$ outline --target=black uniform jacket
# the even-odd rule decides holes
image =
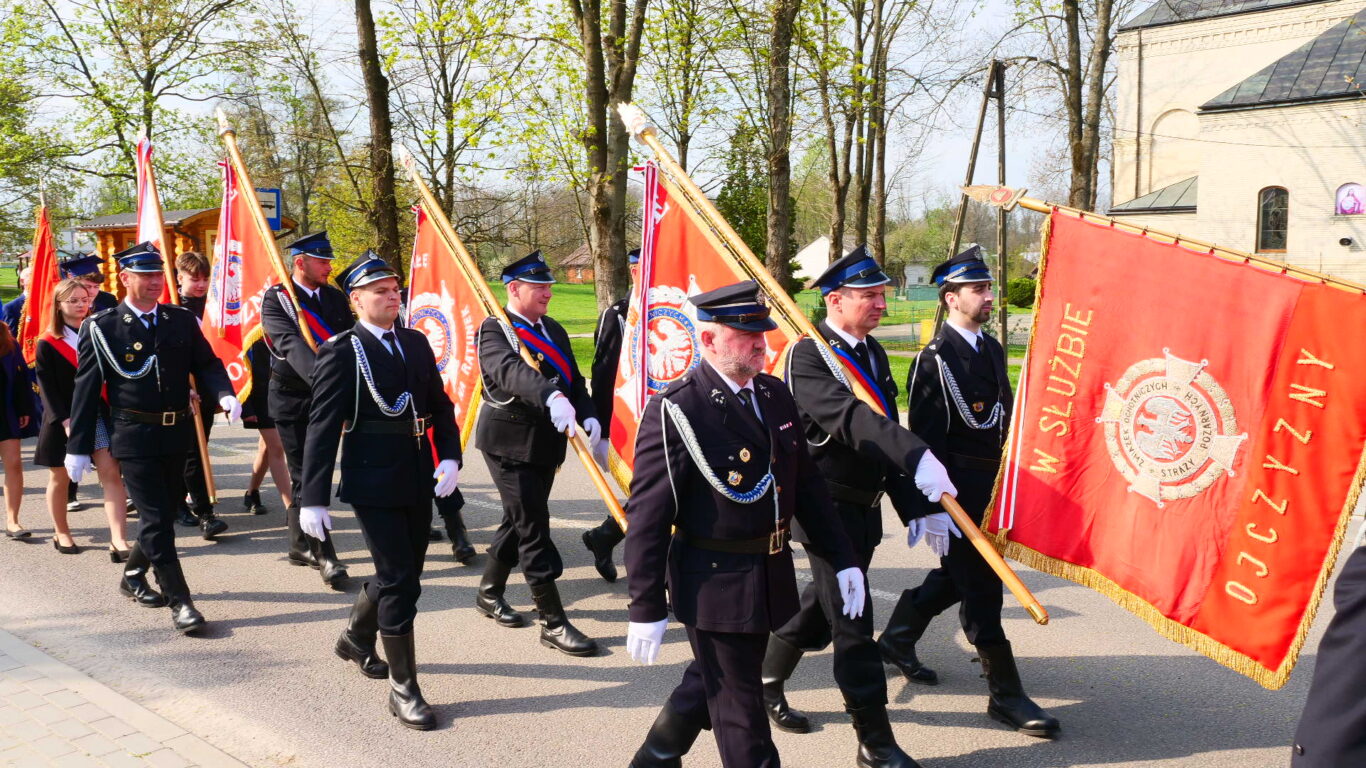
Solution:
[[[289,421],[306,419],[316,355],[302,335],[294,314],[296,310],[284,285],[279,283],[268,289],[262,301],[262,323],[271,355],[271,373],[277,384],[279,403],[271,403],[281,412],[271,413],[275,418]],[[299,300],[316,313],[335,335],[350,329],[355,325],[348,298],[342,291],[330,285],[322,285],[315,302],[303,289],[295,286]]]
[[[959,501],[970,514],[977,514],[988,502],[992,491],[990,478],[994,479],[1002,455],[1013,401],[1003,348],[993,336],[983,333],[980,353],[956,330],[946,323],[932,341],[917,356],[908,378],[910,427],[946,466],[960,493]],[[953,398],[950,376],[956,382],[965,407],[979,423],[986,421],[997,402],[1001,403],[1003,412],[997,425],[989,430],[969,427]],[[927,506],[930,512],[941,510],[922,497],[915,503]],[[962,481],[965,477],[972,479],[967,485]]]
[[[851,546],[834,512],[824,479],[806,447],[797,406],[781,380],[762,374],[755,378],[756,399],[764,415],[763,426],[742,411],[743,406],[711,364],[703,364],[648,401],[637,436],[633,482],[627,506],[628,523],[625,558],[629,581],[631,622],[652,622],[666,618],[665,584],[675,618],[686,625],[715,632],[766,633],[784,624],[799,608],[790,545],[776,555],[720,552],[691,545],[688,539],[749,540],[768,537],[775,529],[774,491],[778,497],[778,515],[784,529],[796,518],[813,540],[809,545],[840,570],[857,565]],[[693,460],[679,430],[663,407],[665,400],[679,407],[690,425],[713,475],[738,493],[755,489],[772,464],[773,487],[754,503],[739,503],[718,493]]]
[[[886,489],[904,523],[925,513],[926,507],[910,503],[919,492],[912,481],[917,464],[927,447],[926,442],[900,425],[896,399],[898,391],[885,350],[871,335],[865,340],[876,372],[874,380],[889,408],[886,418],[856,397],[851,390],[835,378],[813,339],[805,338],[794,344],[788,366],[788,383],[801,411],[803,428],[813,456],[829,484],[832,498],[839,502],[871,510],[868,528],[874,540],[881,537],[881,519],[874,496]],[[852,354],[846,341],[823,321],[817,329],[831,347]],[[805,531],[796,526],[794,536],[799,542],[808,542]],[[837,355],[831,354],[834,363],[841,364]]]
[[[304,455],[302,506],[328,506],[338,443],[342,443],[339,499],[355,506],[403,507],[430,502],[433,495],[433,452],[425,431],[415,436],[411,427],[414,415],[427,418],[439,459],[461,461],[459,430],[455,423],[453,406],[444,390],[429,343],[420,331],[394,326],[404,359],[401,366],[381,340],[361,326],[338,334],[322,345],[312,375],[312,404]],[[379,395],[392,407],[405,391],[411,394],[413,408],[393,417],[384,415],[371,393],[363,374],[359,375],[352,339],[359,338]]]
[[[545,401],[557,390],[567,395],[580,423],[597,416],[571,348],[568,334],[559,323],[547,316],[541,319],[546,334],[560,350],[572,370],[573,382],[566,382],[549,362],[541,361],[539,372],[530,367],[511,344],[497,320],[491,317],[484,320],[479,333],[478,354],[484,391],[483,404],[476,428],[476,445],[486,453],[533,464],[556,466],[564,462],[567,438],[554,429]],[[515,314],[508,312],[509,319],[517,319]]]
[[[92,304],[92,313],[102,311],[108,309],[116,308],[120,302],[115,295],[106,291],[99,290]]]
[[[46,338],[40,338],[37,343],[35,365],[43,406],[43,420],[34,454],[35,464],[52,467],[62,466],[66,452],[67,435],[62,422],[70,418],[75,389],[76,367]],[[100,414],[107,416],[107,409],[101,399],[99,406]]]
[[[202,334],[197,319],[189,310],[175,305],[157,304],[155,328],[149,330],[125,302],[115,308],[94,314],[82,324],[79,335],[78,364],[71,413],[69,453],[90,455],[95,441],[95,415],[100,411],[101,389],[107,385],[107,395],[112,414],[111,454],[118,459],[183,454],[190,448],[194,430],[190,419],[177,417],[173,426],[132,421],[118,413],[122,409],[152,413],[177,412],[189,409],[190,375],[194,376],[203,409],[215,409],[220,398],[234,394],[225,369]],[[110,365],[129,373],[139,371],[153,353],[157,356],[155,367],[139,379],[129,379]],[[93,332],[97,326],[102,332],[113,360],[106,359],[102,351],[97,353]]]
[[[596,413],[602,425],[604,439],[609,436],[615,384],[624,334],[624,328],[628,299],[623,298],[606,308],[600,316],[594,335],[595,350],[591,368],[592,399]]]

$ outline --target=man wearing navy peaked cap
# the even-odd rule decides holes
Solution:
[[[100,399],[107,400],[111,418],[111,453],[120,463],[128,493],[142,515],[137,541],[126,562],[119,590],[143,606],[170,606],[175,628],[185,634],[199,630],[207,623],[194,605],[175,548],[174,518],[183,488],[184,458],[193,440],[189,379],[194,375],[205,402],[217,402],[232,423],[241,410],[223,366],[204,337],[192,312],[179,306],[158,304],[165,280],[162,257],[155,246],[145,241],[115,255],[127,296],[118,307],[91,315],[80,329],[77,370],[71,414],[66,469],[76,483],[89,468]],[[150,565],[163,594],[152,591],[145,578]]]
[[[657,659],[670,612],[684,626],[694,656],[633,759],[634,768],[678,766],[702,729],[711,728],[724,766],[774,768],[780,764],[764,708],[761,674],[767,636],[797,613],[799,605],[789,541],[794,520],[810,535],[809,549],[831,564],[842,599],[836,609],[855,617],[865,608],[864,580],[854,552],[838,521],[821,475],[808,450],[797,405],[781,380],[762,373],[767,350],[764,333],[777,327],[753,280],[692,296],[703,363],[647,401],[638,432],[625,552],[630,599],[627,649],[634,660],[649,664]]]
[[[523,619],[503,597],[512,566],[520,564],[541,619],[540,643],[573,656],[595,656],[599,646],[568,621],[556,583],[563,571],[562,558],[551,538],[548,502],[555,476],[566,455],[567,439],[581,425],[594,448],[603,434],[565,329],[547,314],[555,280],[541,253],[537,251],[506,266],[500,276],[507,288],[506,313],[512,328],[491,317],[485,319],[479,331],[478,352],[485,395],[476,428],[476,439],[503,502],[503,517],[488,551],[488,563],[478,588],[475,610],[504,627],[522,626]],[[518,352],[524,344],[537,362],[536,368],[527,365]]]
[[[1008,430],[1013,397],[1002,343],[983,331],[993,307],[992,275],[975,244],[932,270],[947,317],[940,331],[918,355],[908,378],[910,425],[946,463],[961,506],[980,525],[992,494]],[[903,592],[878,643],[884,659],[901,669],[911,683],[936,684],[937,674],[919,662],[914,647],[934,616],[961,602],[959,613],[965,637],[977,649],[989,691],[987,713],[994,719],[1031,736],[1053,738],[1061,731],[1059,722],[1029,698],[1023,688],[1011,647],[1001,623],[1002,581],[956,526],[922,498],[913,500],[926,508],[925,536],[940,558],[940,566],[930,572],[920,586]]]
[[[937,502],[943,492],[956,493],[944,467],[918,436],[900,425],[896,406],[898,390],[886,352],[872,334],[886,308],[885,287],[891,280],[862,245],[833,263],[808,286],[820,289],[828,315],[816,328],[829,351],[822,350],[815,339],[804,338],[790,348],[787,370],[788,385],[802,413],[802,430],[865,576],[882,536],[882,496],[889,495],[902,521],[911,528],[910,545],[917,543],[927,507],[910,504],[914,495]],[[834,675],[855,728],[859,746],[857,763],[870,768],[909,768],[917,764],[898,746],[888,721],[885,673],[874,635],[871,599],[854,619],[839,612],[840,591],[834,566],[823,557],[807,530],[794,525],[794,538],[807,547],[813,579],[802,592],[799,612],[770,636],[763,667],[764,699],[770,720],[781,729],[802,734],[811,730],[808,717],[789,707],[783,688],[803,654],[834,644]],[[853,380],[862,385],[880,405],[881,413],[854,395]]]

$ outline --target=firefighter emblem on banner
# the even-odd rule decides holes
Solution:
[[[1164,349],[1164,357],[1144,360],[1129,367],[1115,385],[1106,384],[1103,411],[1097,421],[1103,425],[1109,457],[1130,484],[1129,490],[1150,499],[1163,509],[1166,500],[1192,498],[1206,489],[1221,475],[1233,475],[1235,456],[1248,435],[1239,432],[1233,405],[1223,388],[1205,369],[1208,361],[1195,362],[1181,359]]]

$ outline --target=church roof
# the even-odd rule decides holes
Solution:
[[[1159,0],[1153,5],[1121,25],[1120,31],[1179,23],[1256,11],[1276,9],[1315,2],[1322,2],[1326,0]]]
[[[1366,7],[1290,53],[1202,105],[1201,111],[1229,110],[1290,104],[1311,101],[1366,98],[1366,31]]]
[[[1151,192],[1145,195],[1111,207],[1110,214],[1154,213],[1182,213],[1195,211],[1198,186],[1198,177],[1191,177]]]

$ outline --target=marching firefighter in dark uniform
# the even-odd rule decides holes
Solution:
[[[541,619],[540,643],[570,655],[589,656],[598,653],[597,643],[569,623],[555,582],[563,573],[563,562],[550,534],[548,502],[556,472],[566,456],[567,439],[580,423],[595,448],[602,431],[564,328],[546,314],[554,279],[539,250],[508,265],[500,275],[509,292],[506,309],[511,329],[490,316],[480,327],[478,351],[484,390],[483,404],[476,428],[476,440],[502,499],[504,515],[489,550],[489,560],[476,596],[476,610],[502,626],[519,627],[524,620],[503,598],[511,567],[520,564]],[[538,370],[528,366],[518,352],[524,343],[540,365]]]
[[[346,294],[327,283],[334,255],[325,231],[303,236],[287,246],[286,253],[292,260],[292,278],[298,302],[297,308],[283,283],[272,286],[263,297],[261,312],[266,341],[271,354],[268,408],[274,418],[290,472],[292,506],[286,509],[286,521],[290,539],[288,557],[291,564],[318,569],[325,584],[335,588],[343,584],[348,575],[346,567],[339,561],[332,538],[322,541],[305,535],[299,524],[299,510],[304,469],[304,458],[313,393],[313,370],[316,354],[301,334],[299,320],[300,314],[318,348],[331,337],[353,327],[355,322]]]
[[[807,450],[798,407],[782,381],[761,373],[767,351],[764,333],[776,327],[751,280],[693,296],[703,363],[648,401],[639,426],[625,552],[630,598],[627,648],[633,659],[652,664],[658,653],[670,611],[685,628],[694,657],[632,761],[633,768],[677,767],[702,728],[711,728],[725,768],[770,768],[779,764],[761,692],[761,668],[769,633],[785,624],[799,609],[789,538],[794,518],[810,538],[809,548],[833,567],[843,613],[855,617],[865,609],[865,583],[855,555],[833,509],[823,476]]]
[[[610,305],[600,316],[594,334],[595,351],[591,369],[592,379],[592,398],[595,410],[603,428],[603,436],[594,453],[599,465],[607,473],[614,394],[620,354],[624,338],[629,296]],[[593,555],[595,568],[605,581],[615,583],[618,574],[612,558],[612,551],[626,536],[610,513],[599,526],[583,533],[582,539],[585,546]],[[627,254],[632,285],[638,283],[640,249],[634,249]]]
[[[897,388],[885,350],[869,333],[879,325],[886,306],[885,285],[891,281],[863,246],[834,262],[812,285],[822,292],[828,316],[816,329],[830,349],[821,349],[813,339],[803,339],[791,347],[787,370],[789,386],[802,414],[802,427],[813,458],[823,474],[839,518],[865,574],[882,535],[881,497],[889,492],[904,522],[920,528],[925,505],[912,505],[906,496],[922,493],[936,502],[944,492],[956,494],[945,469],[920,438],[899,424],[896,406]],[[802,592],[799,612],[771,635],[763,669],[765,703],[770,718],[779,729],[803,734],[811,730],[807,717],[789,707],[782,689],[804,652],[820,650],[834,643],[834,674],[859,737],[858,766],[906,768],[917,765],[897,744],[888,721],[885,671],[874,638],[871,598],[860,616],[852,619],[839,613],[840,595],[833,565],[811,546],[811,538],[800,525],[794,527],[794,538],[808,548],[813,580]],[[885,416],[854,396],[851,379],[859,382],[880,403]]]
[[[932,274],[947,312],[945,325],[917,357],[908,378],[910,426],[946,464],[961,506],[980,524],[991,496],[1009,426],[1012,398],[1004,351],[999,341],[981,331],[991,315],[993,296],[990,273],[976,245],[937,267]],[[1002,581],[944,512],[925,516],[925,537],[941,560],[920,586],[903,592],[878,643],[884,659],[898,667],[911,682],[935,685],[938,675],[919,661],[914,647],[933,617],[958,603],[963,633],[977,649],[989,690],[988,715],[1029,735],[1052,738],[1060,731],[1060,723],[1030,699],[1024,691],[1011,648],[1001,624]]]
[[[240,407],[221,362],[216,358],[192,313],[184,308],[157,303],[164,286],[163,259],[153,244],[143,242],[115,255],[128,296],[120,306],[94,315],[81,326],[66,466],[69,476],[77,482],[90,465],[102,395],[107,401],[112,421],[111,455],[120,462],[126,489],[142,514],[138,540],[131,549],[120,586],[121,591],[144,606],[170,605],[175,629],[187,633],[203,628],[206,619],[194,606],[175,548],[174,520],[178,508],[185,454],[195,440],[190,407],[190,376],[194,375],[204,402],[217,402],[231,423],[240,416]],[[146,574],[150,565],[163,592],[159,596],[147,585]]]
[[[1366,656],[1366,546],[1363,541],[1366,531],[1364,526],[1358,537],[1356,549],[1348,558],[1337,580],[1334,592],[1335,613],[1319,645],[1317,661],[1306,701],[1294,739],[1291,768],[1341,768],[1366,765]]]
[[[363,584],[335,649],[337,656],[356,663],[365,677],[390,679],[388,709],[405,727],[429,731],[437,722],[418,685],[413,627],[430,527],[432,496],[448,496],[456,489],[461,452],[453,406],[444,391],[431,349],[423,333],[397,325],[400,302],[397,273],[369,250],[338,276],[358,311],[357,326],[335,335],[321,346],[311,377],[312,399],[304,461],[300,524],[307,535],[326,542],[331,526],[328,507],[338,444],[342,446],[339,499],[351,505],[375,564],[375,580]],[[388,663],[375,657],[377,633]]]

